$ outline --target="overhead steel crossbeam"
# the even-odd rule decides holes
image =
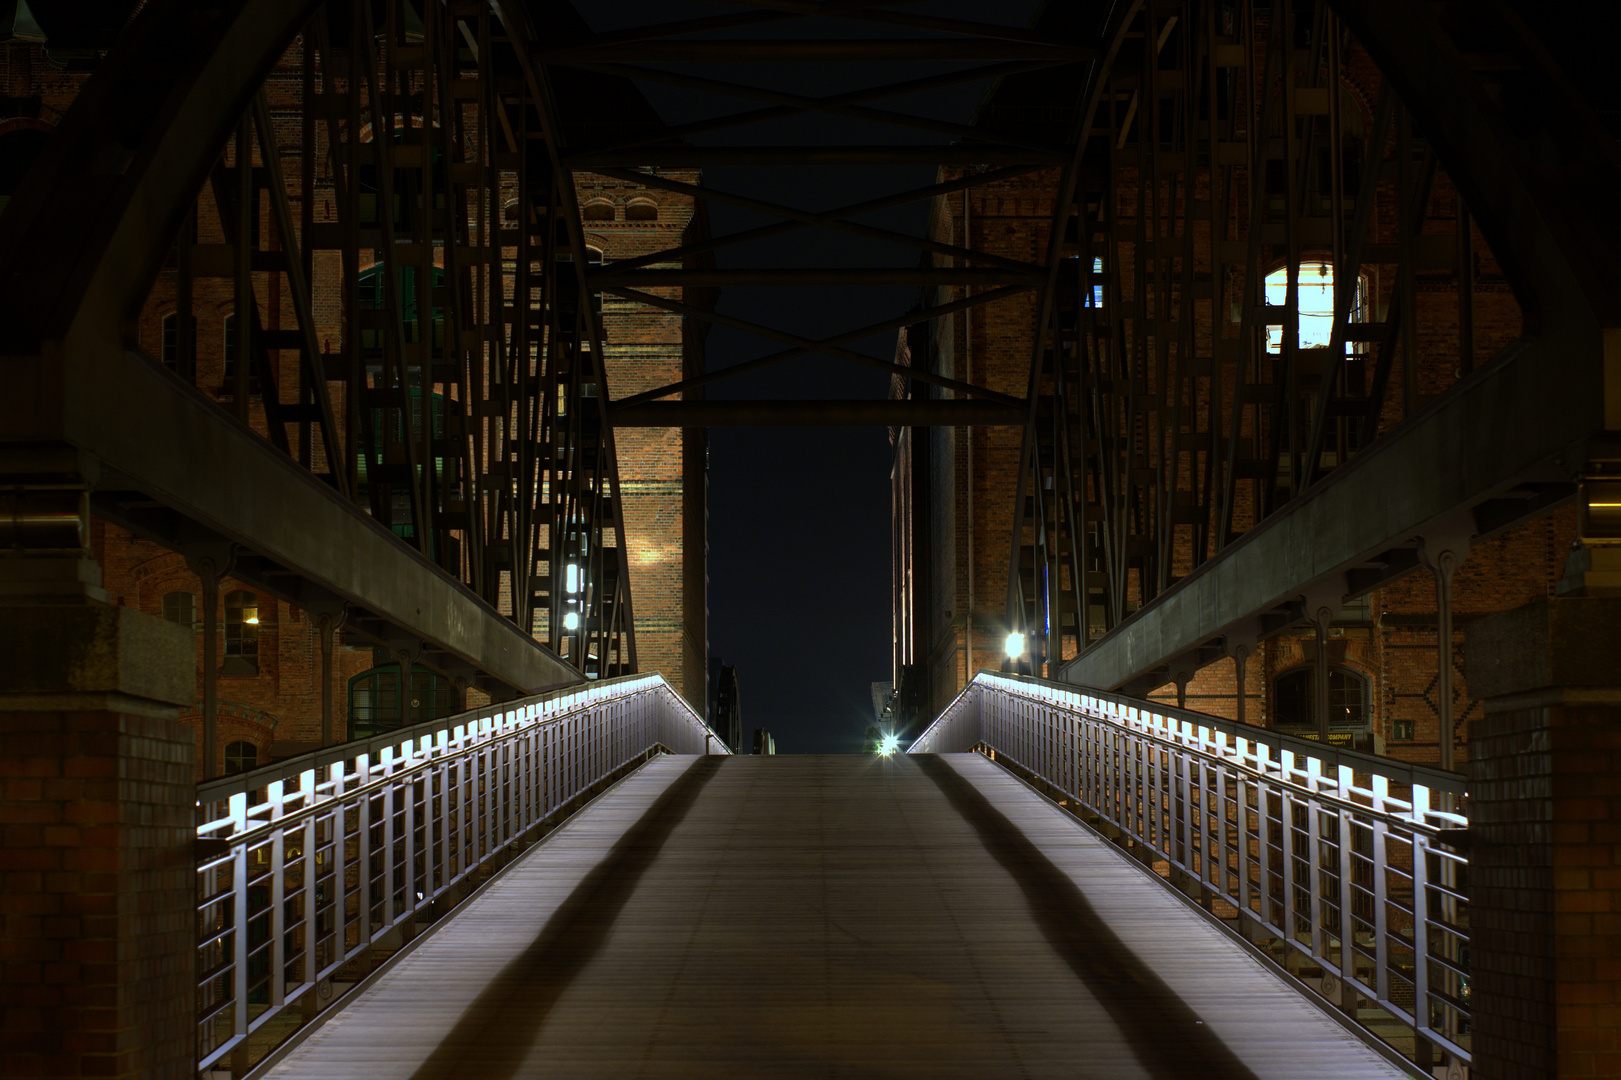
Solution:
[[[1035,650],[1068,680],[1141,693],[1417,568],[1420,546],[1444,536],[1484,539],[1576,495],[1584,476],[1618,456],[1606,433],[1621,429],[1620,399],[1605,377],[1606,337],[1617,324],[1614,253],[1621,245],[1605,192],[1621,173],[1621,157],[1596,125],[1506,8],[1463,28],[1384,0],[1227,10],[1191,1],[1122,9],[1108,63],[1092,90],[1081,180],[1069,205],[1075,273],[1059,292],[1047,334],[1050,376],[1032,395],[1048,403],[1027,432],[1020,519],[1016,524],[1009,620],[1052,633]],[[1524,337],[1475,316],[1482,274],[1510,287],[1525,317]],[[1530,95],[1560,119],[1531,149],[1510,118]],[[1036,584],[1040,567],[1063,587],[1045,596]],[[1418,303],[1418,283],[1448,298]]]
[[[1066,165],[1072,157],[1070,141],[996,135],[987,128],[890,109],[881,103],[921,93],[1093,61],[1099,54],[1096,42],[1060,40],[1019,27],[912,12],[913,4],[889,2],[762,3],[735,4],[749,11],[640,26],[548,45],[536,58],[546,65],[618,76],[734,100],[742,107],[709,117],[571,146],[564,156],[571,168],[776,218],[776,222],[692,242],[592,270],[592,286],[612,295],[784,344],[790,348],[612,402],[609,413],[624,423],[653,423],[652,417],[722,419],[722,410],[642,409],[658,399],[698,393],[703,387],[814,353],[880,368],[911,382],[1005,406],[1012,399],[981,387],[860,353],[858,342],[957,311],[1040,292],[1052,278],[1050,267],[858,221],[866,215]],[[647,290],[657,288],[884,286],[944,286],[959,298],[920,316],[886,320],[817,338],[731,317]],[[937,182],[830,210],[810,211],[706,184],[690,184],[660,174],[660,168],[724,166],[859,167],[922,163],[942,168]],[[719,269],[704,258],[744,244],[783,236],[797,229],[822,229],[925,256],[922,267]],[[806,116],[899,127],[934,140],[926,144],[854,143],[770,145],[749,138],[741,129]],[[833,85],[864,64],[879,74],[875,84],[811,95],[777,69],[784,64],[829,66]],[[826,36],[828,19],[854,20],[897,28],[882,36]],[[755,25],[782,32],[795,19],[807,20],[804,34],[742,39],[717,35]],[[898,79],[882,77],[899,61],[950,65],[949,69]],[[733,62],[751,65],[752,82],[715,77],[708,68]],[[807,401],[778,415],[810,423],[822,404]],[[1004,411],[963,409],[951,414],[965,418],[1005,415]],[[855,412],[845,409],[828,423],[848,423]]]
[[[774,103],[769,107],[671,126],[656,135],[594,143],[575,152],[586,155],[648,145],[654,142],[694,136],[809,113],[835,115],[959,137],[979,138],[981,133],[969,126],[867,106],[863,102],[941,89],[1055,66],[1060,61],[1036,59],[975,68],[820,97],[811,97],[744,84],[631,65],[577,63],[571,65],[612,75],[633,76],[649,82],[721,94],[748,100]],[[1052,146],[1016,139],[1003,139],[1002,143],[1048,154],[1056,151]]]
[[[0,223],[5,258],[5,372],[14,391],[0,407],[7,475],[92,491],[96,513],[177,548],[219,542],[234,548],[235,573],[294,603],[347,609],[349,630],[502,695],[633,670],[635,653],[611,430],[606,422],[601,324],[584,283],[583,249],[572,178],[562,164],[546,76],[532,60],[536,30],[479,3],[287,4],[262,0],[220,14],[148,5],[88,83]],[[145,303],[170,311],[176,345],[164,371],[126,336]],[[197,311],[228,310],[223,371],[197,347]],[[274,71],[296,105],[272,119],[264,88]],[[111,185],[100,162],[114,143],[126,147]],[[582,584],[564,596],[565,563]]]

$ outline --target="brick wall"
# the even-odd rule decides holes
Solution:
[[[194,1074],[195,920],[191,846],[195,818],[191,736],[183,725],[161,717],[104,711],[0,711],[0,1041],[0,1075],[15,1079],[49,1076],[183,1078]]]

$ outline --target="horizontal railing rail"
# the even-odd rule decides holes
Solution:
[[[598,784],[654,753],[700,754],[729,752],[691,707],[656,674],[600,681],[427,722],[201,785],[198,791],[198,1069],[242,1073],[322,1009],[317,988],[385,938],[414,929],[417,917],[462,887],[548,818]]]
[[[1235,923],[1243,937],[1372,1037],[1420,1067],[1470,1060],[1467,857],[1457,851],[1468,824],[1462,775],[1370,755],[1139,699],[1012,675],[981,672],[910,747],[912,754],[985,751],[1041,782],[1182,890]]]

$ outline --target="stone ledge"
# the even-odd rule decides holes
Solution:
[[[1467,628],[1464,651],[1470,694],[1479,699],[1502,698],[1546,689],[1569,690],[1621,687],[1621,598],[1567,596],[1538,599],[1523,607],[1473,620]]]
[[[195,639],[189,628],[124,607],[91,604],[66,606],[21,605],[0,610],[0,709],[41,709],[53,698],[84,700],[83,695],[107,695],[170,706],[191,705],[196,695]]]

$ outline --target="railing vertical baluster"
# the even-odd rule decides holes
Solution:
[[[1339,813],[1339,852],[1340,878],[1339,901],[1340,953],[1339,962],[1342,984],[1348,987],[1355,986],[1355,959],[1354,874],[1355,824],[1351,812],[1343,806]],[[1348,798],[1354,779],[1351,768],[1341,764],[1338,768],[1339,780],[1338,796],[1343,799]]]
[[[400,868],[397,866],[395,825],[397,808],[397,785],[391,776],[395,754],[393,748],[385,748],[381,753],[383,772],[386,780],[381,792],[383,820],[382,837],[382,857],[383,869],[380,877],[383,894],[383,929],[392,926],[399,914],[396,909],[396,893],[394,882]]]
[[[247,956],[248,892],[248,843],[240,840],[234,847],[232,865],[232,961],[233,1035],[239,1039],[245,1038],[248,1032],[248,960]],[[247,792],[231,795],[230,802],[230,814],[238,836],[246,832]]]
[[[269,1006],[277,1009],[285,1003],[286,936],[285,855],[285,832],[277,827],[270,836],[270,939],[266,945],[266,953],[270,966]],[[285,787],[284,781],[273,781],[268,786],[267,796],[271,806],[272,822],[281,818]]]
[[[304,960],[301,984],[308,993],[319,978],[318,951],[318,844],[317,817],[311,813],[303,819],[302,867],[304,927]],[[311,770],[301,774],[301,788],[308,794],[307,805],[313,803],[316,772]]]
[[[1380,816],[1373,819],[1373,887],[1375,954],[1375,992],[1377,1000],[1386,1001],[1390,999],[1389,970],[1390,960],[1388,914],[1387,910],[1388,890],[1388,826]],[[1372,778],[1376,808],[1382,810],[1388,797],[1389,778],[1376,775]]]

